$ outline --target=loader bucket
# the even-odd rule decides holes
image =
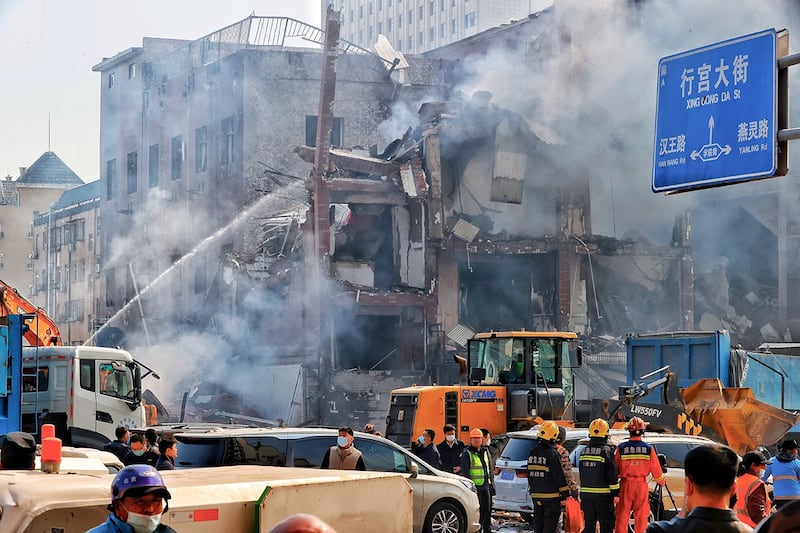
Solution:
[[[701,379],[688,387],[681,389],[681,394],[686,406],[686,412],[698,423],[712,430],[740,455],[754,449],[760,445],[773,445],[780,441],[789,430],[800,420],[799,416],[756,399],[751,388],[742,388],[724,387],[719,379]]]

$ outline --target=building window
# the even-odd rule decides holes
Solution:
[[[415,36],[411,35],[409,36],[408,37],[408,47],[409,51],[412,50],[413,50],[414,46],[414,37]]]
[[[451,22],[451,33],[455,34],[455,32],[456,34],[458,29],[457,24],[457,19],[452,19]]]
[[[368,31],[368,38],[371,42],[374,38],[374,28],[373,26],[369,26]]]
[[[107,200],[112,200],[114,196],[115,179],[116,167],[116,158],[111,160],[107,161],[106,168],[106,178]]]
[[[433,43],[435,40],[435,30],[432,26],[429,30],[429,44],[433,44]]]
[[[359,19],[363,19],[364,14],[363,5],[360,5],[358,8],[358,15]]]
[[[408,11],[408,23],[409,25],[413,24],[414,13],[413,9],[412,9]]]
[[[136,76],[136,63],[132,63],[128,65],[128,75],[129,79],[134,79]]]
[[[127,190],[128,194],[135,193],[137,189],[138,173],[138,152],[132,152],[127,155]]]
[[[422,47],[423,47],[424,43],[424,31],[420,31],[418,37],[418,41],[417,46]]]
[[[148,160],[148,184],[150,188],[158,186],[159,182],[159,144],[154,144],[149,147]]]
[[[446,5],[446,1],[444,0],[440,0],[440,11],[444,12],[445,10]]]
[[[421,21],[423,20],[424,16],[424,5],[420,5],[418,8],[418,20]]]
[[[388,6],[391,7],[393,6],[393,0],[388,0]]]
[[[194,293],[199,294],[204,293],[206,289],[206,265],[203,257],[198,257],[194,262],[195,266],[194,279]]]
[[[358,32],[358,43],[360,44],[364,44],[364,33],[363,29],[359,29]]]
[[[383,34],[383,23],[384,22],[380,21],[378,23],[378,34]]]
[[[233,161],[234,137],[234,125],[233,118],[230,117],[223,120],[221,124],[221,135],[220,140],[221,144],[220,149],[220,161],[221,165],[225,165]]]
[[[368,14],[371,15],[373,14],[373,1],[369,1],[368,6]]]
[[[445,38],[446,34],[446,24],[444,23],[443,22],[440,26],[440,38],[443,39]]]
[[[175,272],[171,276],[171,282],[170,287],[172,296],[180,296],[182,293],[182,269],[180,265],[175,264],[181,259],[181,255],[177,254],[173,254],[170,258],[172,265],[176,265],[174,268]]]
[[[203,172],[207,170],[207,127],[204,126],[195,130],[195,152],[196,172]]]
[[[181,135],[173,137],[171,143],[171,171],[172,169],[171,178],[173,180],[179,180],[182,176],[182,171],[184,156],[184,148],[182,139]]]
[[[380,12],[383,8],[383,0],[378,0],[378,9]]]
[[[305,143],[307,146],[314,147],[316,146],[317,127],[317,116],[307,115],[306,118]],[[330,137],[331,146],[338,147],[342,147],[343,131],[343,121],[342,117],[334,117]]]
[[[465,29],[470,28],[476,25],[477,14],[474,10],[473,12],[467,13],[465,16],[465,21],[464,25]]]
[[[399,14],[401,15],[398,15],[398,28],[402,28],[403,26],[403,14]]]
[[[389,32],[393,31],[393,19],[390,17],[387,22],[388,30]]]
[[[403,49],[403,41],[401,36],[397,42],[397,49],[398,51],[402,51]]]
[[[108,87],[109,89],[113,87],[115,83],[115,74],[116,73],[112,72],[108,74]]]
[[[431,0],[430,2],[429,11],[429,15],[432,16],[434,15],[435,11],[435,0]]]

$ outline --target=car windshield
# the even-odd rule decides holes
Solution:
[[[510,438],[500,455],[500,458],[512,461],[527,461],[531,451],[536,445],[536,441],[532,439],[520,438]]]
[[[175,463],[176,468],[191,468],[219,466],[221,458],[221,449],[223,444],[221,439],[207,439],[179,438],[178,447],[178,456]]]

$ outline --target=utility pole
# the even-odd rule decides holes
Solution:
[[[314,299],[309,298],[309,307],[310,331],[318,332],[309,341],[316,346],[318,353],[318,379],[319,391],[318,414],[320,423],[324,420],[323,390],[327,390],[326,386],[330,379],[330,371],[333,366],[334,350],[333,326],[328,283],[330,264],[330,193],[326,181],[329,164],[330,136],[333,123],[333,110],[336,80],[336,67],[340,29],[340,13],[328,4],[325,26],[319,104],[317,119],[316,144],[313,173],[313,227],[314,237],[313,278],[307,287],[317,293]]]

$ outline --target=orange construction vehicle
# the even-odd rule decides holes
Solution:
[[[4,317],[14,313],[25,316],[23,321],[26,327],[23,336],[28,343],[33,346],[61,346],[62,342],[60,332],[54,321],[48,317],[45,312],[19,294],[17,290],[0,280],[0,316]]]
[[[468,341],[466,365],[469,369],[469,385],[451,385],[413,386],[394,390],[391,394],[385,436],[401,445],[407,446],[428,427],[438,432],[447,423],[456,427],[459,440],[468,441],[470,429],[485,428],[495,435],[530,427],[544,420],[574,419],[573,399],[574,385],[572,369],[582,365],[582,351],[574,332],[533,332],[517,331],[478,333]]]

